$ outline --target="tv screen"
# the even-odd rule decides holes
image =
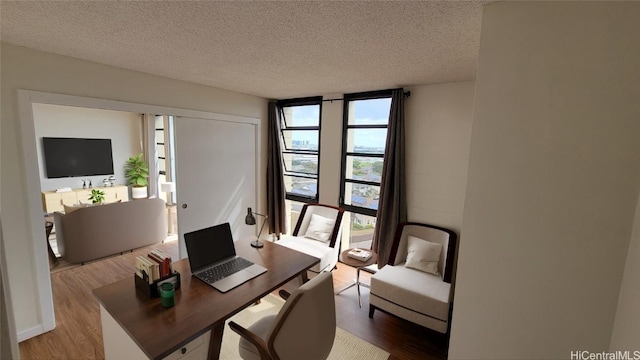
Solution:
[[[45,159],[47,178],[55,178],[98,175],[114,175],[113,166],[111,139],[66,138],[59,138],[43,137],[43,151]]]

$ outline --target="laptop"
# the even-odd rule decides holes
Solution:
[[[231,229],[229,223],[219,225],[183,234],[184,235],[191,271],[194,276],[218,290],[224,293],[254,278],[267,271],[267,269],[236,255]]]

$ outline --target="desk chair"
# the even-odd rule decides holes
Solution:
[[[229,323],[230,328],[241,336],[239,347],[240,357],[245,360],[267,359],[294,360],[319,360],[327,358],[332,348],[335,336],[336,326],[335,303],[332,275],[329,271],[315,277],[288,296],[287,300],[277,315],[266,316],[246,329],[233,321]]]

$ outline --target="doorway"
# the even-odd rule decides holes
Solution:
[[[59,105],[132,112],[138,113],[165,114],[176,117],[180,116],[210,120],[231,122],[248,124],[252,125],[256,152],[260,150],[260,119],[256,118],[238,116],[167,107],[143,104],[56,94],[25,90],[18,90],[18,101],[21,126],[21,134],[22,154],[24,166],[28,216],[28,235],[32,244],[34,255],[35,278],[34,291],[37,295],[33,312],[38,314],[38,325],[22,331],[18,333],[18,342],[51,330],[55,328],[55,320],[46,244],[42,239],[45,235],[45,229],[42,223],[42,203],[40,191],[41,187],[39,173],[32,105],[36,103]],[[256,186],[254,192],[256,201],[261,198],[260,189]],[[256,154],[256,169],[260,168],[260,157]],[[257,172],[253,174],[256,184],[258,183]],[[183,243],[185,239],[178,239],[179,243]]]

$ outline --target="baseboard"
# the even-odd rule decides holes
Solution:
[[[30,328],[18,332],[17,337],[18,342],[21,342],[44,333],[45,332],[44,327],[44,326],[40,324]]]

